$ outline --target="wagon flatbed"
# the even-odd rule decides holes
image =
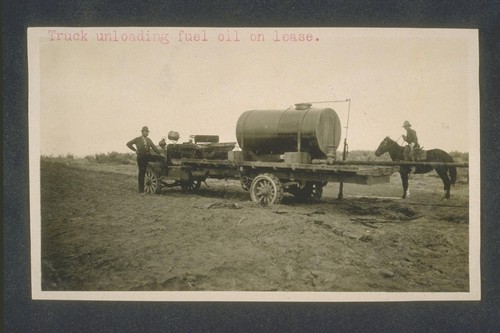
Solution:
[[[252,173],[252,170],[267,171],[275,173],[285,172],[290,174],[297,173],[305,173],[310,174],[310,178],[321,178],[322,181],[335,181],[349,182],[347,177],[351,177],[355,175],[362,177],[370,177],[368,183],[378,183],[388,181],[388,177],[398,170],[398,166],[393,166],[389,167],[369,165],[360,166],[345,164],[332,165],[324,164],[307,164],[276,162],[252,161],[209,160],[203,159],[181,159],[181,165],[188,166],[194,169],[207,169],[209,172],[208,176],[210,177],[210,171],[215,171],[215,169],[224,169],[237,171],[238,173],[244,171]],[[366,183],[366,181],[354,182],[357,183]],[[332,178],[328,180],[322,178]]]
[[[166,167],[165,172],[157,172],[159,187],[166,185],[165,180],[175,181],[175,185],[179,185],[185,190],[195,190],[199,188],[202,182],[209,178],[216,179],[232,179],[240,181],[243,189],[250,191],[251,199],[264,205],[279,202],[282,192],[288,192],[300,198],[313,199],[321,199],[322,189],[328,182],[348,183],[368,185],[388,183],[392,174],[399,171],[400,167],[404,165],[425,165],[444,164],[457,167],[468,167],[467,163],[406,162],[402,161],[397,162],[387,161],[331,161],[328,165],[325,160],[313,160],[309,163],[293,163],[282,161],[258,161],[219,159],[180,158],[173,160],[173,164]],[[339,199],[343,196],[342,185],[339,190]],[[259,197],[260,193],[266,193]]]
[[[390,176],[397,171],[397,167],[364,166],[342,165],[312,164],[287,163],[283,162],[247,161],[216,160],[192,159],[181,159],[181,166],[188,167],[193,174],[203,175],[207,178],[230,179],[240,179],[244,190],[250,190],[253,180],[260,175],[265,174],[274,178],[274,182],[280,181],[285,188],[291,187],[291,193],[294,193],[294,188],[298,188],[303,189],[306,185],[313,188],[305,191],[310,191],[314,192],[316,188],[323,187],[328,182],[351,183],[367,185],[386,183],[390,182]]]
[[[275,203],[279,203],[283,192],[287,192],[302,200],[320,200],[323,188],[328,182],[351,183],[367,185],[388,183],[392,174],[398,170],[397,166],[388,167],[374,166],[357,166],[345,164],[341,165],[321,164],[309,164],[278,162],[229,160],[190,159],[184,158],[175,162],[179,165],[168,169],[181,171],[180,176],[188,174],[194,185],[193,188],[199,188],[199,183],[207,178],[226,179],[239,179],[244,190],[250,191],[251,200],[264,206]]]

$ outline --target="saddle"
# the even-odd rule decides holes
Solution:
[[[427,158],[427,150],[424,150],[423,147],[421,147],[413,150],[413,160],[416,161],[425,161]],[[408,146],[406,146],[404,152],[404,160],[407,161],[412,161],[410,157],[410,147]]]

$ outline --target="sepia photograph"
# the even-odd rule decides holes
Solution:
[[[31,277],[32,298],[42,300],[205,301],[295,301],[304,302],[481,300],[480,231],[479,59],[478,30],[472,29],[335,28],[91,27],[33,27],[28,29]]]

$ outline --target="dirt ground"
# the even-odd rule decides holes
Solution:
[[[376,291],[399,292],[464,292],[469,290],[469,234],[468,185],[460,182],[453,188],[451,200],[442,199],[442,184],[440,179],[431,175],[414,175],[410,182],[411,197],[406,200],[398,199],[402,193],[399,174],[394,174],[389,184],[367,186],[345,184],[345,200],[337,201],[338,184],[327,184],[320,203],[299,203],[291,196],[286,196],[280,205],[262,208],[253,203],[237,181],[208,180],[197,193],[184,193],[178,188],[165,189],[161,195],[138,195],[135,165],[107,165],[92,163],[61,163],[41,161],[42,243],[42,290],[87,291],[132,291],[136,290],[167,291]]]

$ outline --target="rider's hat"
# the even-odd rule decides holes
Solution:
[[[409,121],[405,121],[402,127],[406,127],[407,126],[411,127],[411,125]]]
[[[149,130],[147,126],[143,126],[141,132],[149,132]]]

